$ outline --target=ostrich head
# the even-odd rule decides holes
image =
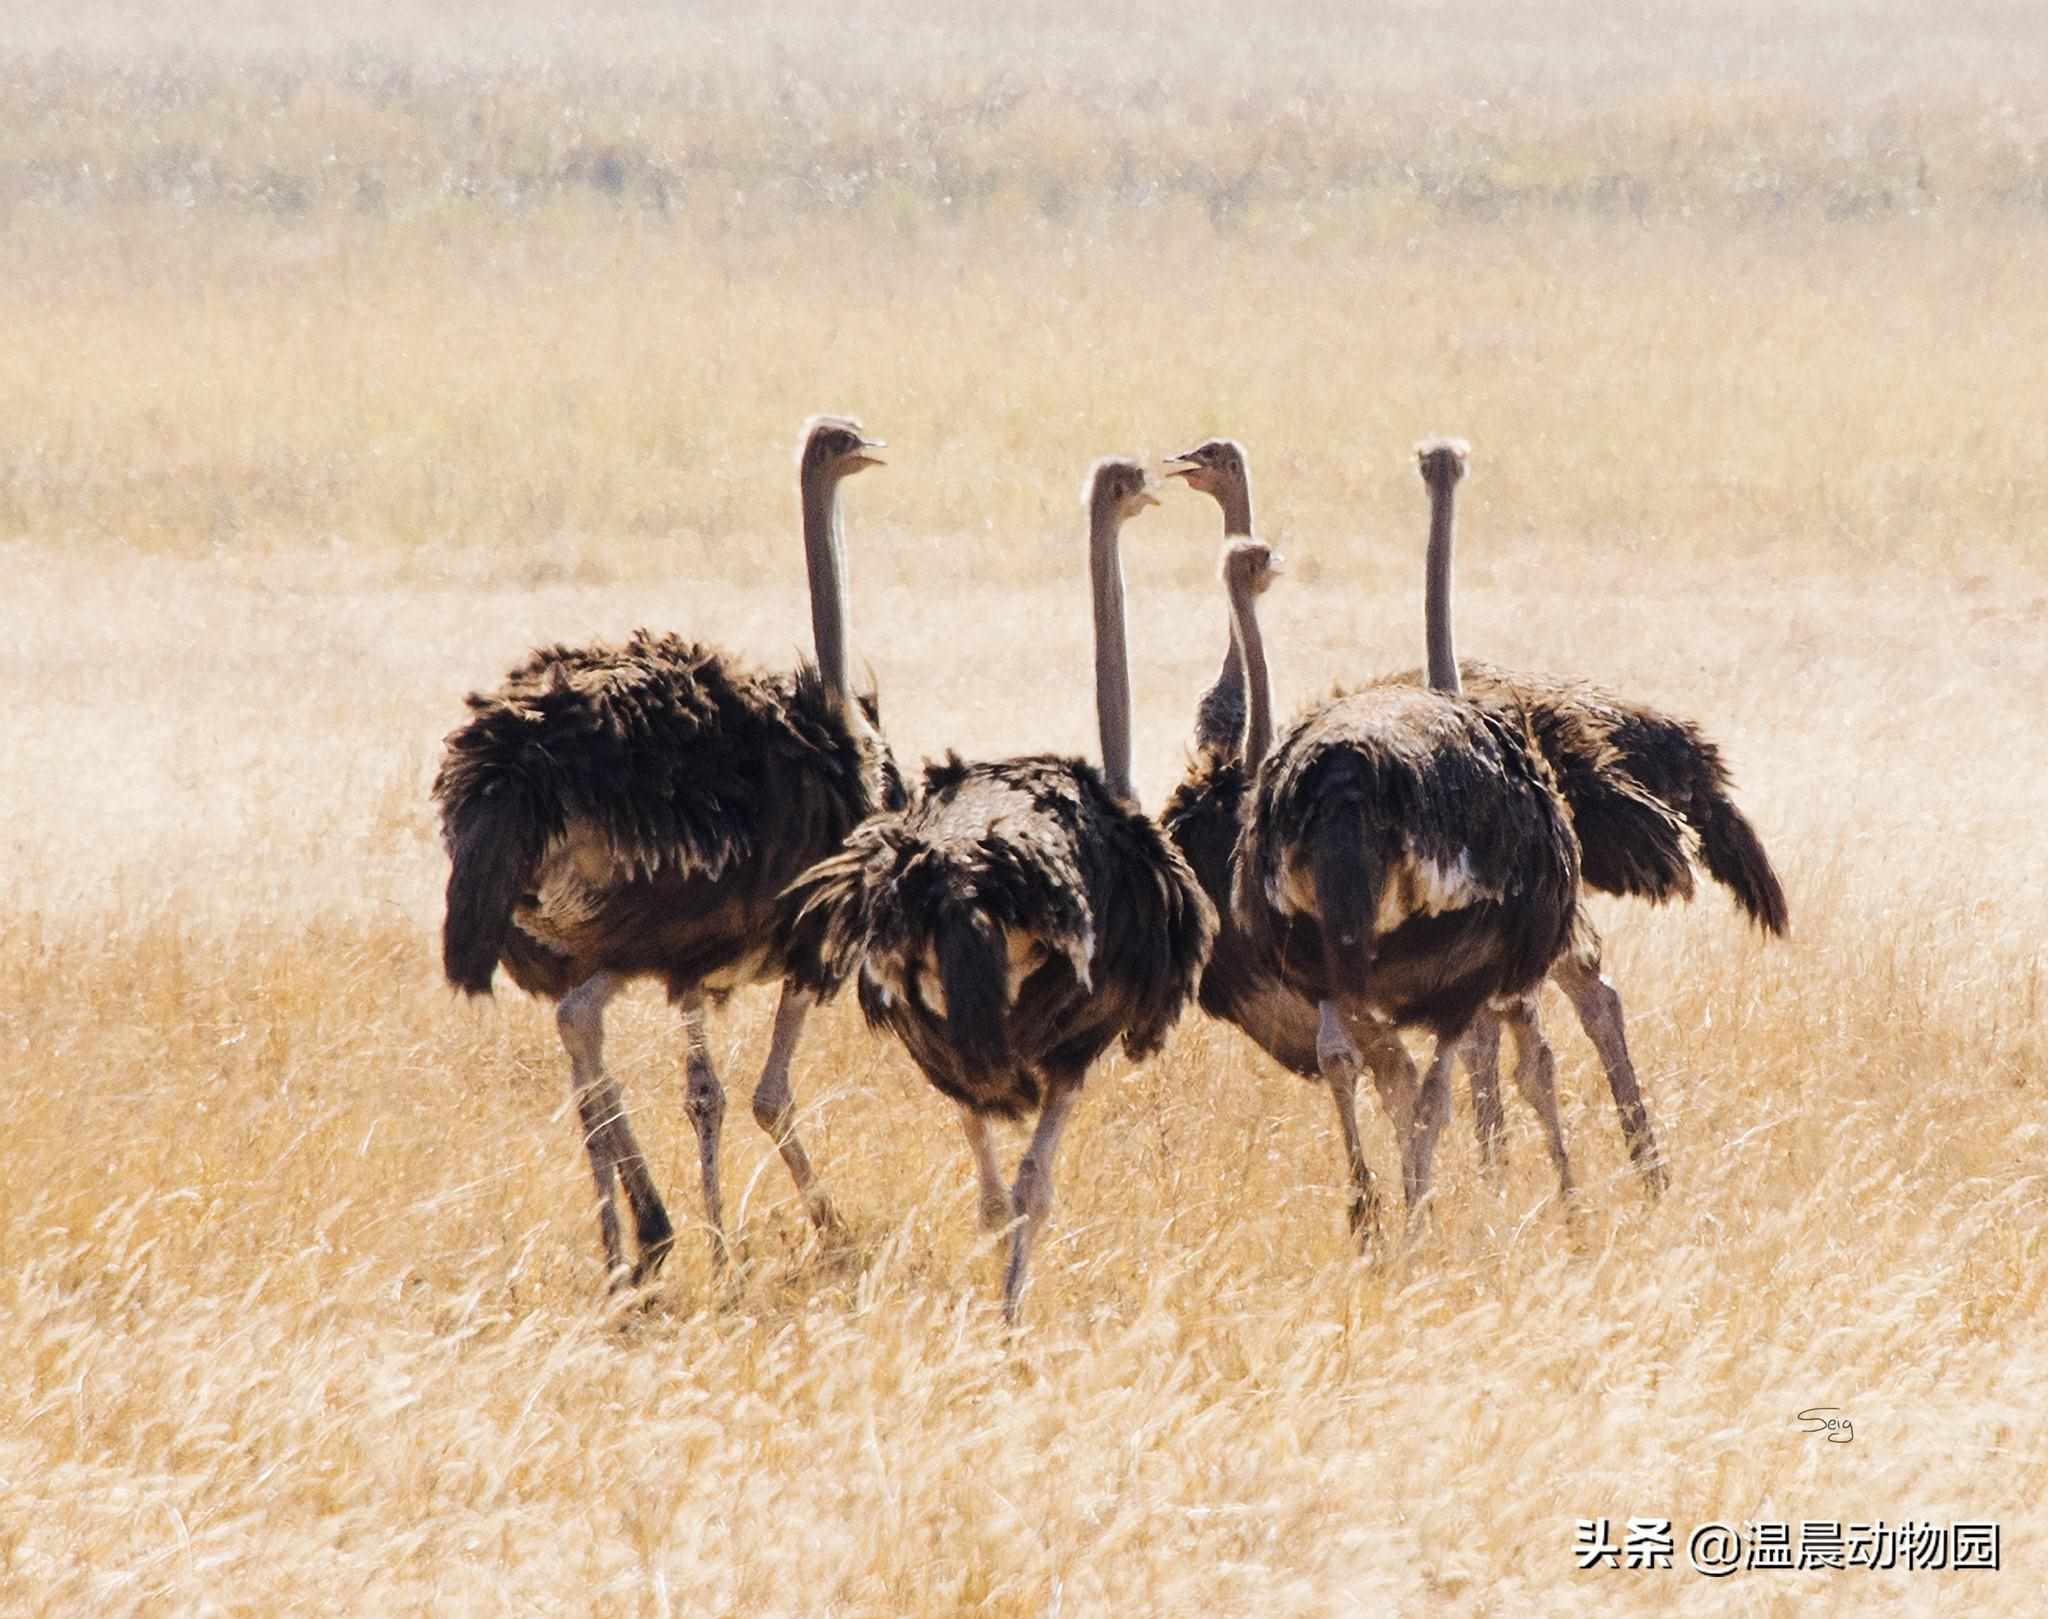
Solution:
[[[1447,491],[1461,479],[1465,472],[1469,446],[1465,441],[1447,438],[1431,438],[1420,442],[1415,449],[1421,478],[1432,491]]]
[[[1189,486],[1222,502],[1227,489],[1244,487],[1248,477],[1244,453],[1236,442],[1226,439],[1212,439],[1183,454],[1170,458],[1165,476],[1184,479]]]
[[[1093,518],[1113,518],[1119,522],[1135,516],[1145,508],[1159,504],[1144,470],[1136,461],[1110,457],[1097,461],[1091,471],[1084,495],[1087,507]]]
[[[823,415],[811,418],[806,424],[799,454],[800,466],[804,475],[821,475],[836,479],[851,475],[867,467],[885,464],[873,452],[885,447],[880,441],[866,440],[858,423],[849,418]]]
[[[1283,570],[1283,558],[1262,541],[1239,538],[1224,547],[1219,573],[1228,590],[1234,595],[1242,594],[1254,597],[1264,594],[1274,580]]]

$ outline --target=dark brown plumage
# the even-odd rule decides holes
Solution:
[[[717,1158],[725,1094],[711,1063],[702,1009],[740,985],[785,977],[777,927],[780,892],[872,812],[903,803],[902,783],[877,729],[874,699],[848,693],[835,497],[840,480],[877,461],[856,423],[825,417],[806,425],[799,475],[819,665],[771,675],[701,644],[641,630],[622,644],[536,651],[494,692],[470,696],[471,719],[448,737],[434,788],[451,863],[443,935],[444,966],[451,984],[485,995],[500,963],[521,988],[554,1000],[596,1186],[606,1259],[616,1277],[624,1264],[612,1184],[621,1180],[635,1218],[639,1281],[660,1266],[674,1233],[602,1057],[603,1006],[630,979],[656,977],[682,1010],[689,1043],[687,1108],[698,1135],[707,1216],[716,1256],[725,1253]],[[829,1226],[833,1214],[796,1136],[787,1073],[809,1000],[787,983],[753,1112],[774,1137],[814,1220]]]
[[[1519,993],[1538,982],[1569,940],[1580,870],[1577,842],[1551,772],[1530,738],[1487,709],[1432,691],[1385,684],[1314,705],[1283,734],[1260,772],[1234,857],[1232,901],[1254,960],[1269,965],[1290,988],[1313,1002],[1341,1001],[1450,1039],[1493,997]]]
[[[1358,1133],[1354,1096],[1359,1065],[1369,1063],[1402,1145],[1404,1183],[1411,1211],[1427,1196],[1435,1135],[1445,1111],[1448,1051],[1492,999],[1525,995],[1567,947],[1578,921],[1579,853],[1552,771],[1518,715],[1459,697],[1450,646],[1451,490],[1463,470],[1462,446],[1428,445],[1420,459],[1432,496],[1427,613],[1431,664],[1449,690],[1381,684],[1314,704],[1264,753],[1271,703],[1254,602],[1270,573],[1270,552],[1253,540],[1226,546],[1224,574],[1248,696],[1241,766],[1212,741],[1167,809],[1165,824],[1215,883],[1225,816],[1238,805],[1228,907],[1203,1002],[1243,1025],[1290,1066],[1322,1077],[1337,1102],[1354,1184],[1353,1228],[1368,1241],[1376,1223],[1374,1191]],[[1438,1034],[1439,1054],[1418,1092],[1413,1066],[1393,1030],[1420,1025]],[[1316,1008],[1312,1047],[1301,1013]]]
[[[1473,700],[1510,706],[1527,714],[1532,734],[1552,764],[1574,816],[1584,853],[1583,880],[1594,891],[1658,902],[1694,898],[1693,855],[1763,931],[1782,936],[1789,928],[1789,912],[1782,886],[1754,829],[1732,798],[1732,779],[1720,752],[1695,723],[1628,700],[1588,681],[1504,669],[1478,660],[1460,660],[1463,690]],[[1646,795],[1689,827],[1693,846],[1681,846],[1674,861],[1658,817],[1641,812]],[[1412,670],[1390,678],[1419,686],[1423,672]]]
[[[1201,1010],[1238,1026],[1283,1067],[1305,1079],[1322,1079],[1316,1050],[1317,1006],[1283,982],[1237,922],[1233,905],[1233,861],[1247,797],[1247,771],[1238,751],[1210,744],[1199,747],[1158,817],[1217,910],[1217,941],[1202,972]],[[1619,791],[1610,773],[1598,788],[1616,808],[1641,820],[1638,854],[1669,866],[1672,849],[1684,849],[1679,822],[1655,800],[1641,802]],[[1573,921],[1569,953],[1597,955],[1597,939],[1582,908]],[[1494,714],[1500,724],[1512,725],[1506,714]],[[1585,880],[1585,857],[1581,848],[1581,880]]]
[[[1692,860],[1697,858],[1765,933],[1782,936],[1790,918],[1782,886],[1753,827],[1733,801],[1730,777],[1717,747],[1690,722],[1623,699],[1588,682],[1506,671],[1475,662],[1460,667],[1476,700],[1513,705],[1530,716],[1532,731],[1557,770],[1584,849],[1583,881],[1589,889],[1661,902],[1694,895]],[[1630,1156],[1651,1195],[1661,1194],[1669,1176],[1628,1048],[1621,999],[1603,972],[1598,932],[1587,921],[1552,973],[1599,1053]],[[1477,1018],[1466,1051],[1482,1158],[1498,1163],[1504,1124],[1498,1084],[1499,1017],[1490,1007]],[[1645,800],[1688,832],[1678,863],[1669,858],[1658,817],[1646,812]],[[1517,1022],[1518,1062],[1549,1061],[1548,1052],[1531,1052],[1523,1032],[1535,1028],[1527,1013]]]
[[[1236,751],[1207,746],[1200,748],[1161,811],[1160,824],[1191,867],[1218,914],[1217,934],[1199,985],[1199,1004],[1205,1013],[1238,1026],[1277,1061],[1297,1075],[1314,1081],[1321,1078],[1316,1048],[1318,1017],[1316,1006],[1293,991],[1256,957],[1232,906],[1232,863],[1247,795],[1247,771]]]
[[[1043,1100],[1041,1072],[1079,1076],[1115,1041],[1135,1060],[1154,1054],[1193,993],[1213,926],[1210,908],[1187,866],[1148,817],[1110,794],[1095,767],[1079,759],[1040,755],[966,765],[955,756],[928,768],[924,787],[908,810],[867,823],[793,890],[792,957],[809,984],[823,991],[857,975],[860,1003],[871,1025],[896,1034],[939,1090],[967,1107],[1009,1119],[1035,1112]]]
[[[1197,987],[1214,928],[1213,910],[1187,865],[1130,795],[1128,681],[1117,536],[1121,521],[1153,501],[1139,467],[1115,460],[1099,463],[1091,483],[1091,562],[1096,610],[1097,696],[1105,757],[1102,771],[1079,759],[1047,755],[931,766],[911,806],[858,828],[842,852],[805,874],[789,891],[784,948],[800,981],[822,994],[857,976],[861,1006],[872,1025],[894,1032],[935,1087],[959,1104],[980,1172],[984,1220],[998,1227],[1018,1218],[1004,1284],[1005,1314],[1014,1318],[1033,1239],[1050,1206],[1050,1170],[1060,1128],[1090,1066],[1115,1041],[1137,1058],[1155,1051]],[[1002,1193],[986,1131],[986,1118],[1018,1116],[1040,1113],[1012,1195]]]
[[[1270,958],[1270,949],[1248,936],[1233,902],[1233,861],[1248,795],[1247,770],[1237,751],[1206,745],[1198,748],[1161,812],[1160,822],[1195,874],[1218,913],[1217,934],[1199,986],[1199,1003],[1206,1014],[1234,1024],[1285,1068],[1303,1078],[1319,1082],[1323,1076],[1317,1049],[1319,1006],[1283,978]]]
[[[1503,670],[1481,661],[1460,660],[1462,695],[1525,722],[1557,777],[1582,848],[1581,882],[1591,890],[1660,902],[1694,897],[1697,861],[1767,933],[1784,934],[1789,916],[1782,886],[1753,827],[1733,800],[1730,776],[1717,746],[1689,721],[1623,698],[1589,682]],[[1215,900],[1224,817],[1243,795],[1243,771],[1232,771],[1245,714],[1244,674],[1234,639],[1220,672],[1197,706],[1194,763],[1162,816]],[[1598,1049],[1633,1158],[1654,1193],[1667,1178],[1628,1051],[1619,996],[1601,972],[1599,936],[1582,914],[1571,947],[1553,973]],[[1226,911],[1204,985],[1204,1009],[1237,1023],[1276,1059],[1313,1078],[1314,1010],[1272,993],[1243,959],[1242,938]],[[1219,502],[1227,538],[1251,529],[1249,473],[1241,446],[1219,438],[1188,452],[1177,475]],[[1497,1082],[1498,1019],[1489,1008],[1479,1014],[1468,1058],[1474,1077],[1475,1109],[1489,1157],[1496,1153],[1500,1127]],[[1425,674],[1418,668],[1385,679],[1421,687]]]
[[[874,729],[855,735],[809,664],[792,673],[763,673],[703,645],[641,630],[622,645],[538,650],[495,691],[467,698],[473,718],[449,736],[435,788],[451,858],[443,957],[450,982],[472,993],[488,993],[498,963],[528,992],[558,999],[600,970],[661,978],[673,1001],[732,985],[719,980],[772,938],[778,895],[808,865],[834,850],[865,816],[904,795],[892,759]],[[778,975],[770,959],[744,981]],[[874,698],[861,699],[872,728]]]

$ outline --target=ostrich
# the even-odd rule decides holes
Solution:
[[[1232,862],[1231,913],[1259,975],[1316,1009],[1315,1066],[1336,1102],[1353,1184],[1351,1227],[1369,1246],[1377,1229],[1376,1195],[1359,1136],[1355,1096],[1357,1073],[1367,1063],[1401,1144],[1404,1192],[1411,1220],[1428,1198],[1435,1141],[1446,1112],[1448,1065],[1460,1039],[1490,1000],[1526,994],[1567,947],[1578,913],[1579,853],[1569,814],[1546,761],[1524,728],[1498,708],[1462,700],[1450,629],[1452,491],[1465,466],[1463,445],[1431,440],[1417,454],[1432,500],[1426,598],[1429,687],[1381,684],[1325,700],[1294,721],[1250,782]],[[1232,578],[1233,627],[1249,682],[1244,754],[1251,760],[1270,732],[1263,653],[1250,591]],[[1396,1029],[1426,1027],[1438,1036],[1437,1052],[1420,1086]],[[1539,1094],[1547,1072],[1538,1066],[1525,1077],[1561,1154],[1554,1097]]]
[[[1718,748],[1693,722],[1620,697],[1589,682],[1509,671],[1468,659],[1458,665],[1465,695],[1524,713],[1571,809],[1582,850],[1582,881],[1589,890],[1662,902],[1695,895],[1694,855],[1762,931],[1782,936],[1789,921],[1785,896],[1761,841],[1731,796],[1731,777]],[[1599,935],[1584,918],[1552,972],[1600,1057],[1632,1159],[1653,1196],[1669,1179],[1630,1058],[1620,996],[1602,971]],[[1220,503],[1226,538],[1251,532],[1250,478],[1242,446],[1217,438],[1185,454],[1172,473]],[[1245,700],[1234,638],[1217,680],[1201,698],[1196,722],[1197,772],[1215,776],[1223,761],[1203,762],[1235,749]],[[1479,1014],[1464,1053],[1472,1078],[1475,1123],[1486,1160],[1496,1161],[1501,1125],[1497,1071],[1502,1018],[1490,1007]],[[1512,1015],[1520,1061],[1537,1061],[1523,1041],[1526,1022]],[[1685,841],[1674,850],[1669,823],[1673,813],[1685,823]],[[1220,778],[1193,796],[1203,801],[1228,786]],[[1392,678],[1420,685],[1423,672],[1413,669]]]
[[[1107,458],[1094,467],[1087,491],[1101,769],[1077,758],[1041,754],[968,764],[954,755],[927,767],[923,789],[905,811],[872,819],[790,889],[786,951],[808,987],[827,995],[858,970],[860,1004],[870,1024],[894,1032],[934,1086],[957,1104],[977,1168],[982,1225],[1011,1232],[1003,1286],[1004,1319],[1014,1324],[1032,1247],[1051,1209],[1054,1151],[1090,1066],[1116,1039],[1137,1060],[1154,1053],[1194,992],[1215,928],[1213,910],[1186,864],[1138,806],[1131,782],[1131,705],[1119,536],[1122,523],[1156,501],[1138,464]],[[1035,1113],[1038,1120],[1010,1191],[1004,1190],[989,1123]]]
[[[725,1093],[711,1060],[704,1009],[741,985],[785,977],[773,925],[779,892],[871,813],[904,797],[871,694],[852,699],[847,682],[844,568],[836,505],[841,481],[880,460],[855,421],[823,416],[807,422],[798,455],[801,503],[817,664],[764,674],[706,645],[639,630],[623,644],[537,650],[494,693],[470,695],[471,719],[449,735],[434,789],[451,864],[442,944],[448,981],[471,994],[488,994],[499,963],[523,990],[552,998],[597,1191],[601,1238],[614,1286],[625,1275],[613,1181],[621,1182],[636,1225],[635,1285],[653,1275],[671,1248],[674,1232],[602,1055],[604,1007],[629,979],[658,977],[681,1012],[688,1046],[686,1108],[698,1138],[705,1208],[715,1265],[727,1257],[717,1163]],[[788,1070],[812,999],[785,980],[752,1111],[776,1143],[814,1223],[829,1231],[837,1220],[796,1133]]]
[[[1257,959],[1231,908],[1231,864],[1248,783],[1255,778],[1271,739],[1270,686],[1254,601],[1279,573],[1279,558],[1257,540],[1227,541],[1221,570],[1237,635],[1249,650],[1248,693],[1241,744],[1203,743],[1161,815],[1162,824],[1188,861],[1219,913],[1219,930],[1200,984],[1199,1003],[1207,1014],[1235,1024],[1285,1067],[1311,1081],[1323,1078],[1318,1051],[1319,1007]],[[1507,1020],[1517,1039],[1516,1084],[1544,1123],[1567,1209],[1574,1190],[1554,1088],[1554,1064],[1530,995],[1507,997],[1496,1016]]]

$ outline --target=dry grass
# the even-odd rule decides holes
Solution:
[[[2014,102],[2040,47],[2012,7],[1841,6],[1796,49],[1731,0],[1680,71],[1650,70],[1660,17],[1545,48],[1542,10],[1493,0],[1309,58],[1285,40],[1198,72],[1223,13],[1197,8],[1192,43],[1147,12],[1149,99],[1091,124],[1120,80],[1065,9],[1028,6],[987,41],[941,27],[904,69],[850,46],[892,13],[852,14],[840,53],[713,16],[741,44],[722,78],[661,27],[607,100],[640,12],[564,41],[522,12],[491,54],[459,18],[292,46],[237,18],[139,78],[118,7],[23,24],[0,77],[0,557],[7,722],[0,1037],[0,1613],[855,1614],[2029,1612],[2047,1499],[2042,824],[2048,307],[2040,210],[1996,177],[2039,151],[2040,129],[1954,110]],[[1636,1191],[1589,1048],[1553,1009],[1590,1230],[1566,1248],[1534,1123],[1516,1111],[1505,1191],[1480,1176],[1462,1106],[1440,1157],[1440,1227],[1413,1261],[1368,1271],[1348,1256],[1328,1106],[1225,1030],[1189,1023],[1154,1064],[1099,1069],[1070,1136],[1021,1346],[1005,1342],[952,1113],[844,1007],[817,1019],[796,1076],[812,1146],[854,1239],[821,1252],[742,1106],[726,1149],[743,1262],[722,1286],[690,1231],[646,1310],[607,1310],[559,1046],[539,1004],[456,1005],[436,974],[440,856],[424,790],[460,698],[535,641],[672,624],[781,661],[804,635],[789,447],[803,413],[850,407],[895,447],[848,495],[856,655],[873,661],[899,752],[1091,745],[1077,481],[1090,456],[1241,434],[1292,575],[1268,600],[1283,702],[1415,656],[1422,498],[1405,451],[1426,430],[1470,435],[1460,626],[1470,652],[1591,674],[1701,717],[1726,744],[1793,897],[1794,940],[1759,945],[1715,895],[1684,912],[1601,912],[1676,1186],[1653,1208]],[[2002,1519],[2004,1573],[1573,1573],[1574,1519]],[[1157,803],[1222,632],[1212,507],[1185,495],[1130,532],[1141,789]],[[888,73],[903,110],[861,162],[884,170],[910,142],[1008,178],[949,205],[918,178],[800,205],[773,189],[806,161],[774,118],[773,49],[816,49],[820,117],[855,118]],[[696,1209],[677,1029],[646,993],[614,1014],[612,1053],[677,1214]],[[754,163],[773,203],[742,210],[697,173],[666,208],[567,174],[550,85],[648,166]],[[1827,188],[1893,186],[1897,151],[1855,141],[1889,119],[1962,176],[1936,203],[1842,209]],[[1416,130],[1389,112],[1450,82],[1435,47],[1469,24],[1496,106]],[[1252,159],[1224,107],[1292,85],[1337,111]],[[515,206],[419,181],[475,131],[471,162],[555,178]],[[1782,166],[1838,135],[1763,213],[1737,206],[1728,129]],[[138,160],[176,143],[302,184],[299,203]],[[1446,196],[1346,162],[1371,141],[1439,148],[1458,185]],[[1113,154],[1171,128],[1184,176],[1140,206]],[[764,1050],[769,1006],[749,995],[718,1026],[736,1092]],[[996,79],[1026,85],[968,153],[944,98]],[[317,177],[326,145],[383,176],[379,207]],[[1637,174],[1642,210],[1560,189],[1562,172]],[[1794,1414],[1823,1404],[1854,1418],[1853,1446],[1803,1438]],[[1209,192],[1239,162],[1275,179],[1219,213]],[[85,156],[122,183],[50,188]]]

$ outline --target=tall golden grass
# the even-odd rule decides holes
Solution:
[[[1244,49],[1224,7],[1141,8],[1128,37],[1059,4],[939,23],[908,39],[902,7],[674,20],[623,4],[572,30],[529,10],[324,14],[234,6],[176,39],[135,7],[38,8],[0,43],[0,653],[7,674],[0,973],[0,1613],[1352,1614],[2032,1612],[2048,1485],[2043,882],[2048,298],[2027,9],[1912,5],[1631,7],[1631,20],[1481,0],[1360,23],[1304,3]],[[856,657],[873,664],[898,754],[1093,746],[1079,475],[1100,452],[1170,452],[1216,430],[1247,441],[1264,527],[1291,563],[1267,610],[1282,704],[1419,656],[1421,496],[1407,447],[1431,430],[1472,438],[1459,571],[1463,651],[1597,678],[1700,719],[1725,746],[1793,898],[1793,939],[1761,944],[1716,893],[1685,910],[1598,910],[1675,1186],[1652,1206],[1634,1183],[1590,1048],[1552,1005],[1588,1231],[1568,1244],[1533,1120],[1514,1113],[1505,1186],[1480,1173],[1462,1100],[1439,1160],[1440,1216],[1411,1258],[1368,1269],[1349,1250],[1329,1106],[1226,1030],[1191,1020],[1156,1062],[1099,1068],[1069,1136],[1020,1342],[1005,1338],[953,1113],[844,1006],[816,1018],[796,1070],[806,1136],[853,1235],[820,1249],[767,1142],[736,1107],[725,1162],[740,1263],[721,1281],[692,1228],[645,1306],[605,1302],[588,1183],[547,1007],[455,1002],[437,976],[440,855],[425,789],[461,699],[536,642],[671,626],[779,663],[806,637],[790,449],[803,414],[850,409],[893,448],[847,495]],[[1213,507],[1186,495],[1128,534],[1141,791],[1158,804],[1223,636]],[[2002,1572],[1689,1572],[1683,1537],[1702,1521],[2000,1520]],[[614,1013],[610,1052],[675,1213],[697,1212],[675,1020],[646,992]],[[1673,1518],[1677,1569],[1574,1571],[1577,1519]],[[728,1083],[749,1087],[769,1016],[760,992],[736,998],[716,1030]],[[1854,1420],[1853,1445],[1800,1431],[1816,1405]]]

